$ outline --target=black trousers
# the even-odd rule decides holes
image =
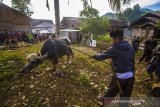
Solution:
[[[120,93],[120,97],[130,97],[131,96],[134,84],[134,82],[135,78],[133,77],[126,79],[118,79],[119,82],[123,93],[122,96]],[[103,96],[106,97],[114,97],[118,94],[119,90],[116,80],[117,79],[113,76],[108,88],[108,89],[105,95]]]
[[[141,56],[139,63],[140,62],[145,58],[145,62],[151,61],[150,60],[152,55],[152,51],[144,51],[143,56],[142,54],[142,58]]]
[[[118,79],[120,85],[122,90],[123,94],[120,94],[120,100],[126,99],[124,100],[129,100],[132,93],[133,88],[134,84],[134,79],[135,81],[134,77],[130,77],[132,78],[124,79]],[[103,107],[108,107],[110,105],[110,101],[112,101],[114,97],[118,94],[119,90],[119,88],[116,81],[116,78],[113,76],[108,89],[106,93],[103,98]],[[120,102],[119,107],[129,107],[128,103],[121,103]],[[111,105],[112,107],[115,105]]]

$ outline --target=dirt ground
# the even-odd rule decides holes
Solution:
[[[104,94],[105,90],[106,90],[112,76],[112,71],[109,65],[107,65],[102,62],[96,61],[85,55],[75,50],[74,51],[76,60],[70,64],[66,66],[66,57],[64,57],[59,60],[58,73],[53,72],[52,64],[48,61],[42,64],[35,69],[28,73],[17,77],[18,72],[17,68],[19,69],[25,64],[24,60],[22,64],[19,60],[14,60],[15,63],[12,64],[12,67],[8,67],[9,72],[14,72],[14,76],[0,81],[0,97],[1,107],[72,107],[99,107],[98,101],[98,97]],[[144,61],[140,64],[137,63],[142,52],[138,52],[136,56],[136,78],[133,92],[132,97],[150,97],[151,83],[144,80],[149,77],[146,73],[145,69],[147,65]],[[21,48],[16,51],[9,51],[9,55],[16,54],[14,55],[19,55],[20,58],[24,59],[23,55],[25,50],[32,52],[36,52],[40,49],[41,45],[37,45],[25,48]],[[82,46],[74,45],[73,47],[86,53],[92,55],[100,51],[99,49]],[[5,50],[1,51],[1,55],[5,54]],[[8,60],[10,61],[13,59],[11,58]],[[35,47],[39,47],[36,50]]]

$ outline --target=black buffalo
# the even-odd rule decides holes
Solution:
[[[65,39],[50,39],[46,40],[46,41],[43,45],[40,52],[41,55],[33,58],[21,69],[21,72],[28,72],[37,67],[38,65],[46,60],[50,60],[53,63],[54,67],[54,71],[56,71],[57,66],[58,62],[58,58],[63,57],[61,56],[67,55],[67,59],[68,57],[67,62],[69,63],[70,56],[72,56],[72,57],[74,61],[74,55],[70,46],[71,46],[71,41],[67,38],[63,38]]]

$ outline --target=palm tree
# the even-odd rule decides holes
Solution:
[[[110,5],[112,10],[119,11],[121,10],[121,5],[127,4],[132,0],[108,0],[109,4]],[[90,3],[92,8],[92,0],[84,0],[80,0],[84,3],[84,7],[87,7],[89,5],[88,2],[89,1],[90,1]],[[98,2],[98,1],[97,0],[97,2]]]
[[[119,11],[121,10],[121,5],[128,4],[129,4],[131,0],[108,0],[110,6],[112,10]]]
[[[60,35],[60,13],[59,4],[59,0],[54,0],[54,6],[55,14],[55,18],[56,32],[56,37],[59,37]],[[48,0],[46,0],[46,6],[48,9],[49,11],[50,9],[50,8]]]
[[[55,18],[56,32],[56,37],[60,36],[60,13],[59,4],[59,0],[54,0],[54,4],[55,14]]]

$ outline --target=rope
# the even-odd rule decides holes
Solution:
[[[116,82],[118,86],[120,94],[123,95],[123,92],[120,84],[118,80],[118,78],[116,74],[115,70],[112,63],[108,63],[103,61],[100,61],[106,64],[111,66],[113,73],[114,77],[115,75]],[[83,53],[83,54],[88,56],[92,58],[92,55],[86,53],[74,48],[71,48],[81,53]]]
[[[72,47],[72,49],[74,49],[75,50],[88,56],[91,58],[92,58],[92,55],[88,54],[77,49]],[[108,65],[112,65],[104,61],[100,61]]]

